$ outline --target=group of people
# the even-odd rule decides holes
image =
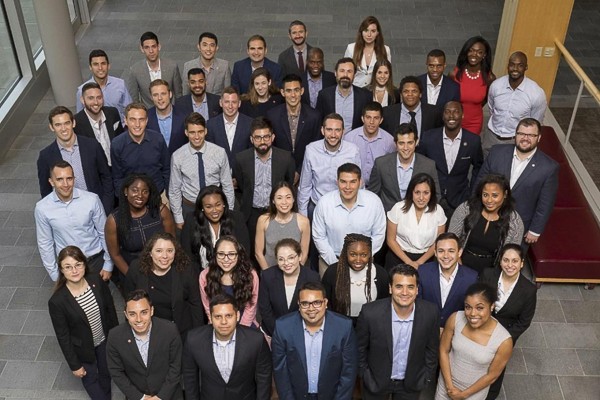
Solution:
[[[527,56],[519,51],[510,56],[507,75],[497,79],[491,70],[491,47],[478,36],[467,40],[450,75],[445,77],[446,55],[439,48],[428,53],[425,75],[403,77],[397,89],[393,84],[391,54],[377,18],[366,17],[332,73],[324,70],[324,51],[308,44],[306,24],[294,20],[288,29],[291,46],[280,54],[277,64],[267,58],[266,39],[256,34],[247,41],[248,57],[233,64],[217,58],[218,36],[202,32],[198,42],[199,57],[185,63],[181,77],[177,64],[160,56],[159,38],[152,32],[142,34],[139,47],[145,57],[130,67],[123,80],[109,75],[108,54],[94,49],[88,57],[92,77],[78,89],[78,114],[60,105],[49,112],[49,127],[57,139],[40,152],[37,165],[42,198],[34,208],[40,259],[57,287],[49,302],[50,315],[65,359],[92,399],[109,399],[111,378],[129,399],[191,399],[271,398],[273,379],[279,399],[349,399],[360,396],[365,399],[417,399],[423,389],[437,382],[436,399],[495,399],[515,341],[530,325],[536,305],[536,287],[521,274],[527,248],[542,235],[556,197],[558,165],[538,148],[546,102],[542,89],[525,76]],[[125,323],[119,325],[108,282],[113,280],[125,299]],[[491,118],[484,130],[482,106],[488,102]]]

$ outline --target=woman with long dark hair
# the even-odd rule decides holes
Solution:
[[[461,260],[463,264],[475,270],[480,274],[487,268],[493,268],[496,264],[496,260],[500,249],[504,244],[511,243],[520,244],[523,238],[524,230],[523,223],[514,206],[514,200],[511,195],[509,182],[503,175],[491,174],[484,177],[479,183],[475,193],[471,199],[459,205],[452,216],[449,227],[449,231],[455,233],[461,240],[463,251]]]
[[[279,91],[272,80],[270,72],[265,67],[260,67],[252,72],[249,86],[248,93],[241,95],[242,104],[239,111],[244,114],[252,118],[260,116],[266,116],[268,110],[280,104],[284,104],[284,100]]]
[[[399,91],[394,85],[393,80],[392,65],[387,59],[383,59],[376,62],[373,68],[373,78],[370,85],[368,86],[373,95],[373,101],[380,103],[384,107],[394,104],[399,103]]]
[[[52,296],[48,302],[49,312],[58,342],[66,361],[74,376],[81,379],[83,386],[92,400],[111,400],[111,380],[106,361],[106,339],[110,330],[119,324],[112,297],[107,284],[96,274],[89,274],[87,259],[81,250],[74,246],[67,246],[60,251],[57,259],[59,276]]]

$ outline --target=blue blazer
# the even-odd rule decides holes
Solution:
[[[447,76],[444,76],[442,81],[441,86],[440,92],[435,106],[442,109],[447,102],[451,101],[455,101],[460,102],[460,87],[457,83]],[[422,87],[422,91],[421,102],[428,104],[427,89],[427,74],[423,74],[417,77],[421,80]]]
[[[170,154],[173,154],[178,149],[189,141],[184,132],[184,123],[187,115],[183,113],[173,105],[172,114],[171,135],[169,143],[167,145]],[[147,129],[153,130],[162,134],[161,132],[155,107],[148,109],[148,118]]]
[[[248,56],[247,58],[235,62],[231,78],[231,85],[236,88],[239,92],[241,94],[247,93],[249,87],[252,71],[251,61]],[[274,84],[279,89],[282,85],[281,69],[280,65],[264,57],[263,67],[269,71]]]
[[[447,319],[452,313],[464,309],[464,299],[467,288],[472,284],[477,282],[478,275],[477,272],[463,265],[459,265],[457,273],[444,306],[441,305],[441,295],[439,279],[439,267],[437,262],[429,262],[419,267],[419,298],[437,305],[440,315],[440,327],[444,327]]]
[[[558,176],[559,164],[544,153],[538,148],[511,190],[515,202],[516,210],[523,221],[525,232],[530,231],[542,234],[554,206],[558,187]],[[486,175],[492,173],[501,174],[510,180],[513,153],[516,146],[500,144],[493,146],[484,162],[473,187],[476,188],[478,182]]]
[[[238,113],[238,119],[232,147],[230,148],[229,143],[227,139],[223,115],[222,113],[208,120],[206,127],[208,131],[206,138],[206,140],[222,147],[226,150],[230,167],[233,169],[235,164],[235,154],[253,146],[250,141],[250,130],[252,119],[244,114]]]
[[[362,118],[361,120],[363,109],[367,103],[372,102],[372,94],[367,90],[353,85],[354,105],[352,125],[351,129],[355,129],[363,125]],[[335,95],[338,86],[331,86],[329,87],[325,87],[320,91],[317,99],[316,110],[320,112],[322,119],[329,114],[336,112]]]
[[[319,371],[318,398],[332,400],[344,400],[351,399],[358,368],[358,356],[356,339],[350,319],[327,309],[325,319],[322,347]],[[292,400],[304,398],[308,392],[307,363],[304,336],[303,321],[299,312],[285,315],[276,321],[275,330],[272,340],[273,370],[277,390],[280,400]]]
[[[441,192],[441,197],[446,199],[451,207],[455,208],[470,197],[471,189],[471,185],[477,176],[483,162],[483,155],[480,137],[464,129],[462,131],[462,137],[460,146],[456,160],[451,171],[449,172],[444,149],[443,138],[443,128],[435,128],[422,134],[417,148],[417,152],[435,161]],[[471,175],[471,180],[469,180],[469,171],[472,165],[473,169]]]
[[[194,111],[191,97],[191,93],[180,97],[175,100],[174,106],[185,118]],[[209,119],[214,117],[223,112],[219,104],[220,97],[214,94],[205,92],[208,110]]]

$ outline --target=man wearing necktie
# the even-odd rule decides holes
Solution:
[[[290,23],[288,34],[289,37],[292,42],[292,45],[279,54],[278,63],[281,66],[282,72],[281,76],[284,77],[289,74],[295,74],[303,77],[306,70],[308,52],[313,47],[306,43],[307,31],[305,24],[301,21],[295,20]]]

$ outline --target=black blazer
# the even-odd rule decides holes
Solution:
[[[212,118],[207,121],[207,133],[206,140],[222,147],[226,150],[230,167],[233,168],[235,163],[235,154],[248,148],[252,147],[250,140],[251,131],[250,130],[252,119],[244,114],[239,113],[232,149],[230,147],[227,138],[223,116],[223,114],[220,114]]]
[[[192,97],[191,93],[180,97],[175,100],[174,106],[185,118],[194,111],[193,106]],[[223,112],[219,104],[220,98],[219,96],[211,93],[206,92],[205,94],[206,98],[208,111],[209,119],[214,117]]]
[[[537,287],[524,276],[521,273],[511,294],[502,308],[498,311],[494,310],[493,315],[500,323],[510,333],[513,340],[513,346],[522,333],[528,329],[534,316],[537,302]],[[499,268],[491,269],[486,267],[480,280],[487,283],[493,287],[497,287],[501,271]]]
[[[186,400],[198,400],[202,399],[219,400],[270,400],[272,381],[272,368],[271,353],[263,335],[260,331],[244,326],[238,325],[236,329],[235,352],[231,374],[228,382],[224,381],[216,364],[213,351],[213,329],[212,324],[189,331],[185,345],[183,357],[183,376],[186,393]]]
[[[87,191],[97,194],[102,202],[105,211],[107,214],[113,209],[114,196],[111,172],[106,156],[102,148],[95,138],[93,139],[83,136],[77,136],[77,138],[84,177],[86,182]],[[44,197],[51,193],[53,189],[49,182],[51,165],[63,159],[56,140],[40,151],[37,163],[38,177],[41,196]]]
[[[274,146],[292,153],[294,158],[296,168],[296,172],[300,173],[307,145],[322,138],[321,131],[321,117],[318,111],[313,110],[310,106],[305,105],[300,108],[300,112],[296,136],[295,146],[292,146],[292,140],[289,125],[287,108],[285,103],[268,111],[267,118],[271,121],[275,137],[273,144]]]
[[[305,72],[301,71],[298,67],[297,59],[297,55],[295,50],[293,46],[290,46],[279,54],[277,63],[281,66],[281,77],[283,78],[289,74],[295,74],[302,77]],[[303,55],[306,55],[305,70],[307,69],[308,65],[308,54],[312,46],[307,43]]]
[[[48,302],[49,312],[57,339],[70,370],[75,371],[81,368],[83,363],[92,363],[96,361],[95,350],[92,332],[86,315],[66,286],[63,286],[51,296]],[[101,280],[98,274],[88,274],[85,278],[91,288],[99,308],[103,329],[106,337],[112,328],[118,325],[118,321],[111,293],[107,284]]]
[[[183,336],[190,329],[204,324],[204,312],[200,297],[199,284],[198,279],[194,277],[191,266],[185,271],[177,271],[176,266],[173,266],[172,282],[171,287],[171,305],[173,317],[173,321]],[[126,278],[131,286],[131,290],[142,289],[149,293],[151,292],[148,276],[140,271],[139,259],[135,259],[131,264],[127,274]]]
[[[110,330],[107,346],[107,363],[111,377],[120,390],[129,399],[141,399],[144,394],[155,395],[164,400],[183,399],[181,385],[182,345],[180,335],[174,323],[152,316],[152,322],[148,355],[148,367],[144,364],[136,343],[132,329],[127,321]]]
[[[240,210],[247,221],[249,219],[252,208],[255,180],[255,163],[254,165],[255,151],[253,147],[237,154],[233,170],[233,175],[237,182],[238,190],[241,191]],[[274,147],[272,147],[271,172],[271,188],[275,187],[278,182],[283,181],[287,181],[292,186],[294,181],[295,167],[294,160],[290,152]]]
[[[357,128],[363,125],[362,118],[361,120],[363,109],[368,103],[372,101],[372,94],[367,90],[353,85],[354,105],[352,126],[351,129]],[[335,95],[337,89],[337,85],[335,86],[325,87],[320,91],[317,99],[316,110],[320,112],[322,118],[326,117],[328,114],[337,112],[339,114],[336,110]],[[343,128],[347,131],[347,126]]]
[[[183,113],[173,105],[172,113],[171,132],[170,140],[167,146],[170,154],[172,154],[178,149],[185,144],[188,143],[188,139],[184,132],[184,122],[187,115]],[[161,133],[157,115],[156,108],[154,107],[148,109],[148,118],[147,129],[153,130],[157,132]]]
[[[306,266],[300,266],[300,271],[293,296],[288,308],[283,273],[277,266],[274,266],[262,271],[259,289],[258,305],[262,319],[261,327],[269,336],[273,335],[275,327],[275,320],[284,315],[293,312],[298,311],[298,293],[301,286],[307,282],[320,282],[319,274]]]
[[[322,83],[322,89],[329,88],[327,87],[335,86],[337,83],[335,76],[333,72],[323,70],[321,75]],[[304,89],[301,99],[302,103],[310,106],[310,94],[308,80],[309,79],[308,72],[301,75],[302,79],[302,86]]]
[[[428,104],[421,101],[421,128],[418,134],[420,139],[422,133],[434,128],[443,127],[442,113],[441,110],[434,106]],[[402,106],[402,103],[396,103],[383,109],[383,121],[380,127],[393,135],[397,126],[399,126]]]
[[[445,75],[442,80],[440,91],[437,101],[435,106],[442,110],[446,103],[450,101],[455,101],[460,102],[460,86],[452,79]],[[428,104],[427,81],[427,74],[423,74],[417,77],[421,80],[422,88],[421,102],[427,104]]]
[[[102,110],[106,119],[105,123],[110,142],[116,136],[125,131],[120,119],[120,114],[117,108],[114,107],[104,106]],[[94,132],[87,115],[83,109],[75,115],[75,123],[74,131],[79,136],[84,136],[89,138],[96,139]]]
[[[446,199],[451,207],[455,208],[463,202],[469,199],[472,187],[471,184],[476,178],[483,163],[483,155],[480,137],[464,129],[462,131],[462,137],[460,147],[452,170],[448,171],[443,141],[443,128],[436,128],[422,133],[417,150],[415,151],[435,161],[441,192],[441,197]],[[471,179],[469,181],[469,172],[472,166]]]
[[[392,370],[393,352],[393,340],[391,316],[392,306],[390,299],[382,299],[364,305],[359,316],[356,330],[357,334],[359,357],[359,372],[367,389],[374,394],[380,394],[389,393],[388,387]],[[429,382],[435,378],[438,362],[439,338],[439,311],[435,305],[426,301],[417,299],[415,303],[415,311],[412,334],[409,349],[404,385],[411,391],[421,391]]]

